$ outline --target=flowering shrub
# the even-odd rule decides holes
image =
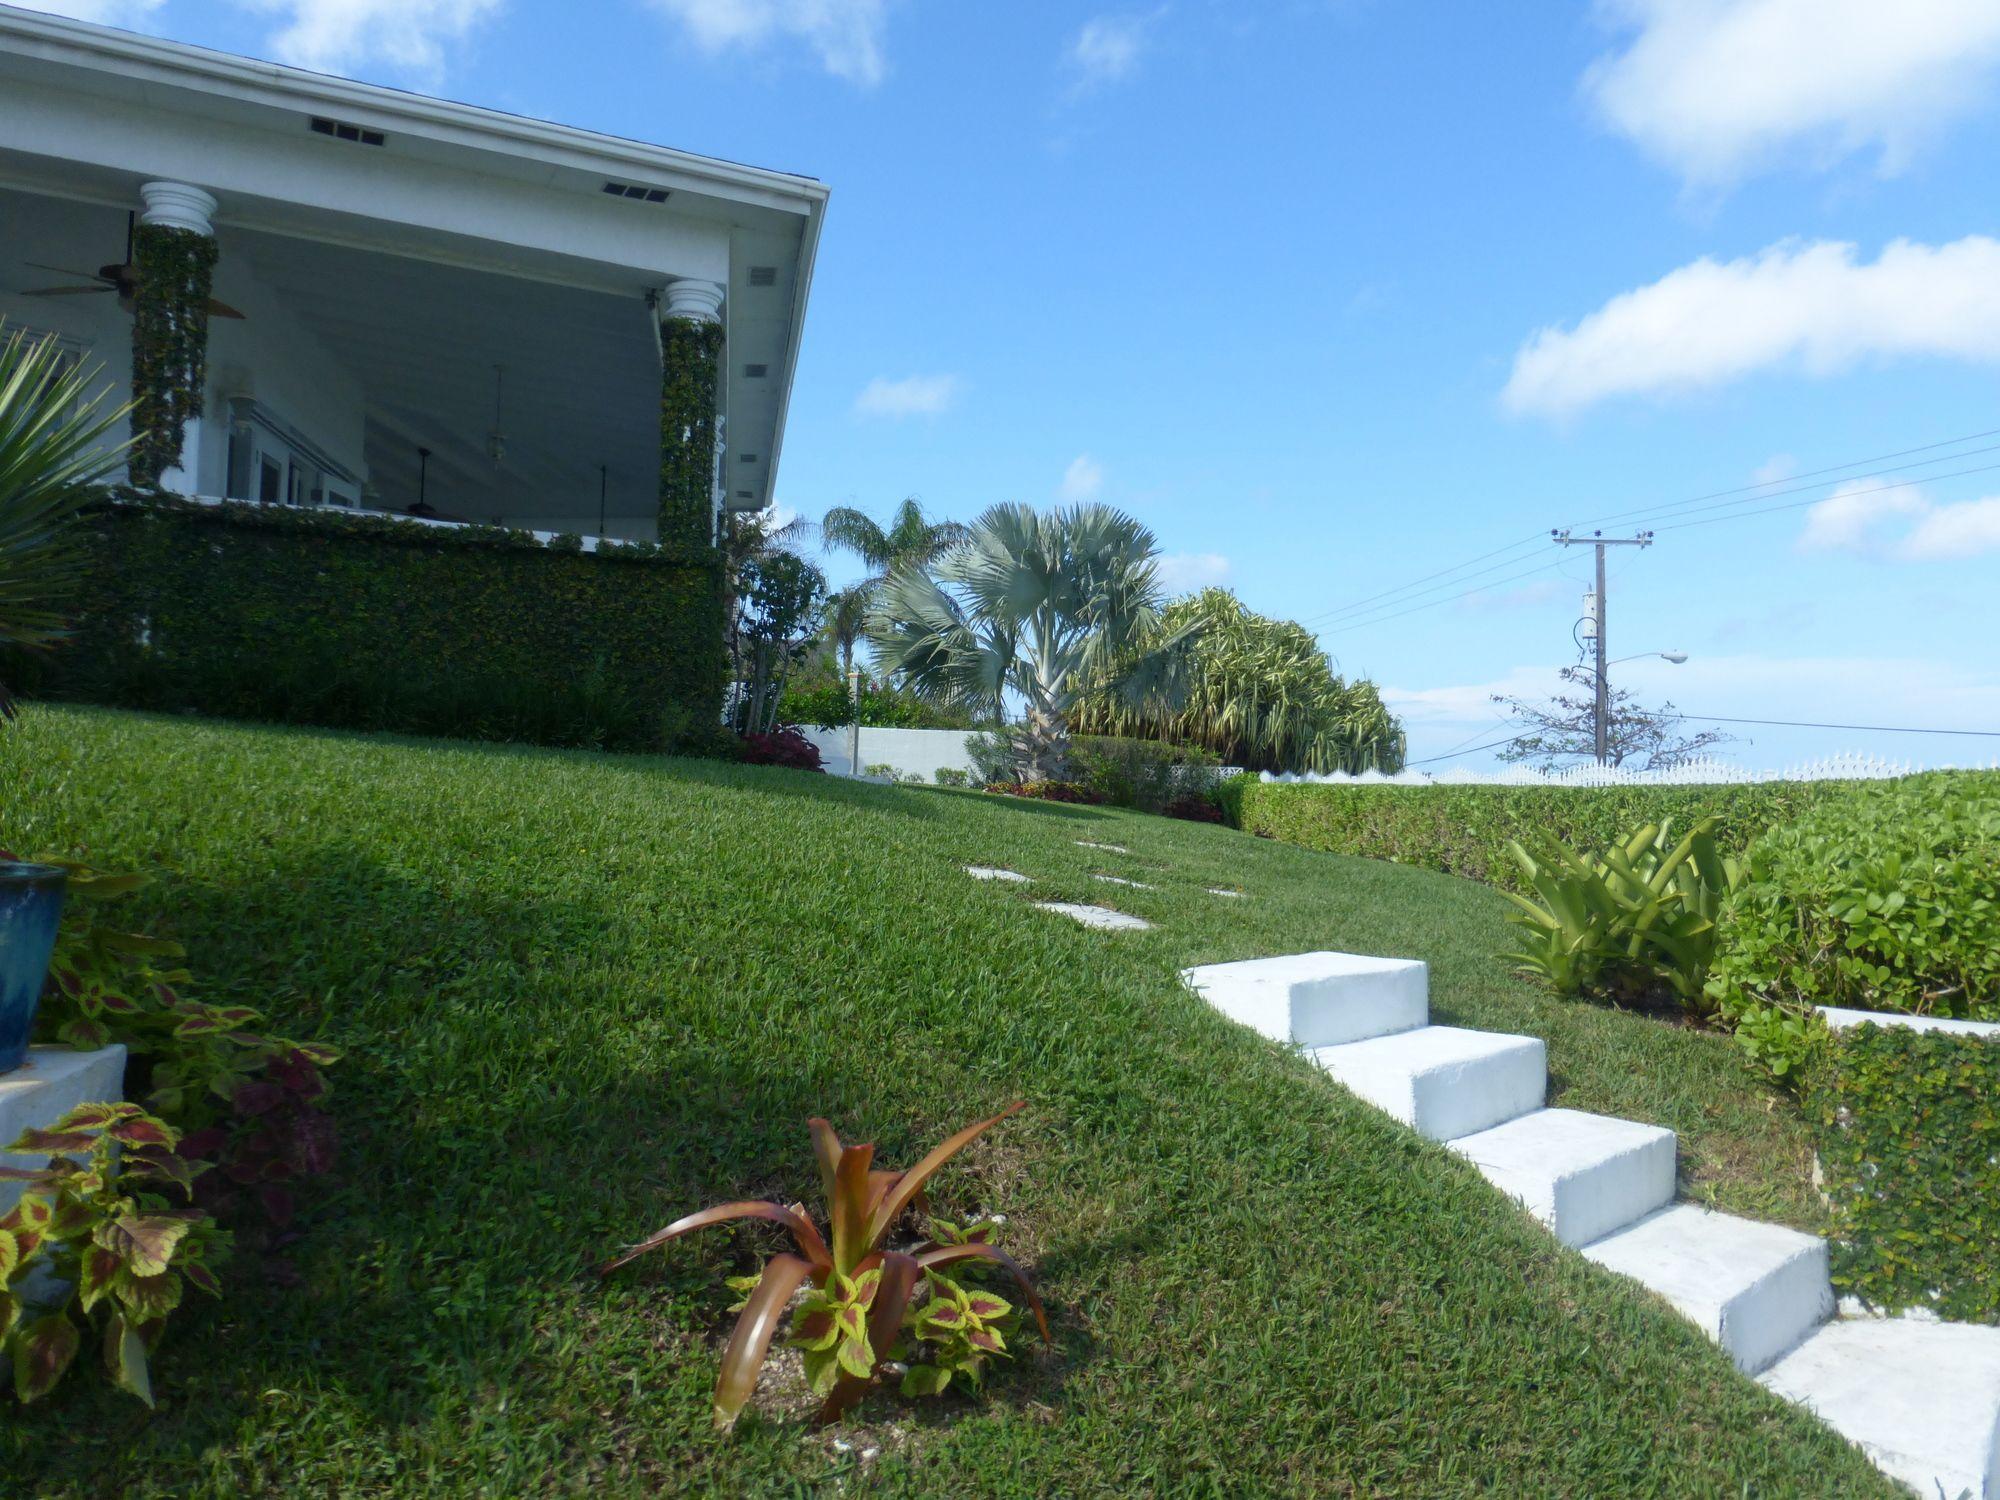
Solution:
[[[746,764],[771,766],[823,773],[822,759],[818,747],[795,726],[781,724],[770,730],[744,734],[740,737],[742,750],[741,758]]]
[[[997,781],[986,786],[987,792],[1060,803],[1084,805],[1103,805],[1106,799],[1102,792],[1075,782],[1047,781],[1006,783]]]
[[[1185,795],[1172,799],[1162,810],[1166,817],[1205,823],[1220,824],[1225,821],[1223,810],[1212,798],[1202,795]]]

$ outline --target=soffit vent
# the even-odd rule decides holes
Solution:
[[[735,493],[737,498],[744,499],[755,499],[754,492],[750,490],[739,489]]]
[[[758,460],[758,456],[753,453],[741,453],[739,456],[739,462],[743,464],[755,464]]]
[[[604,194],[630,200],[656,204],[665,203],[670,195],[668,190],[640,185],[606,181],[601,190]]]
[[[748,286],[753,287],[774,287],[776,280],[776,268],[771,266],[751,266],[748,271]]]
[[[386,143],[384,134],[379,131],[325,117],[310,117],[310,129],[315,133],[345,141],[378,147],[383,147]]]
[[[751,363],[744,366],[743,371],[745,378],[754,379],[762,379],[768,377],[768,365],[761,363]]]

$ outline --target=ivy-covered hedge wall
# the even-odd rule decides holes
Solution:
[[[92,558],[72,640],[19,666],[30,692],[116,705],[330,726],[619,749],[700,748],[718,733],[723,680],[720,579],[712,550],[629,544],[587,555],[573,536],[543,544],[527,533],[480,527],[445,528],[318,510],[126,497],[101,506],[86,522]]]
[[[1668,817],[1682,830],[1704,815],[1718,817],[1717,838],[1726,854],[1740,853],[1759,833],[1831,798],[1849,796],[1869,783],[1803,782],[1647,787],[1431,786],[1272,784],[1247,775],[1228,782],[1222,797],[1232,821],[1244,830],[1314,849],[1402,863],[1515,889],[1521,873],[1504,851],[1510,838],[1529,844],[1551,837],[1573,848],[1598,849],[1646,824]]]
[[[1889,1312],[1922,1305],[1951,1320],[2000,1323],[2000,1040],[1866,1025],[1836,1034],[1806,1073],[1805,1103],[1833,1216],[1830,1232],[1835,1288]]]

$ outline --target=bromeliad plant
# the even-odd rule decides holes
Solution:
[[[1004,1355],[1013,1309],[1005,1299],[976,1285],[967,1286],[945,1274],[946,1267],[996,1267],[1011,1276],[1029,1305],[1044,1342],[1050,1337],[1042,1302],[1023,1268],[990,1241],[990,1224],[964,1228],[928,1219],[929,1236],[901,1249],[890,1244],[905,1215],[924,1206],[926,1183],[943,1165],[979,1135],[1024,1107],[1019,1101],[999,1114],[958,1131],[904,1173],[873,1168],[873,1145],[844,1145],[826,1119],[808,1121],[828,1206],[826,1234],[801,1206],[759,1200],[724,1204],[681,1218],[599,1268],[603,1276],[690,1231],[733,1220],[762,1219],[789,1230],[798,1253],[775,1253],[756,1275],[729,1279],[731,1288],[745,1295],[719,1370],[713,1404],[717,1426],[731,1427],[754,1390],[760,1368],[795,1293],[808,1289],[792,1319],[792,1344],[803,1352],[809,1385],[823,1399],[817,1420],[831,1422],[862,1396],[886,1364],[901,1364],[904,1395],[938,1395],[956,1381],[977,1386],[988,1359]]]
[[[69,1368],[84,1340],[73,1310],[98,1332],[107,1371],[117,1385],[153,1405],[147,1358],[182,1298],[184,1281],[215,1297],[221,1292],[211,1267],[225,1253],[229,1239],[203,1211],[174,1204],[169,1188],[187,1205],[200,1165],[177,1154],[178,1133],[133,1103],[80,1104],[49,1129],[30,1129],[7,1147],[8,1152],[51,1156],[45,1168],[0,1167],[0,1180],[23,1184],[23,1196],[0,1222],[0,1339],[11,1355],[16,1395],[25,1403],[46,1394]]]
[[[1679,843],[1671,843],[1671,823],[1648,824],[1599,855],[1587,857],[1558,846],[1539,859],[1513,840],[1507,846],[1535,897],[1503,891],[1517,909],[1508,917],[1525,938],[1521,950],[1505,955],[1564,994],[1605,993],[1640,999],[1664,985],[1687,1010],[1703,1015],[1709,1007],[1703,991],[1716,947],[1719,906],[1743,879],[1740,862],[1721,856],[1714,840],[1715,819],[1703,819]]]

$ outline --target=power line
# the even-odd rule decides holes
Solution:
[[[1528,537],[1470,559],[1464,563],[1425,575],[1406,584],[1306,618],[1296,623],[1306,623],[1331,617],[1366,611],[1365,606],[1378,601],[1385,601],[1395,596],[1404,594],[1431,580],[1462,572],[1473,565],[1543,540],[1539,532]]]
[[[1676,530],[1756,517],[1823,503],[1819,497],[1748,511],[1661,526],[1659,530]],[[1848,492],[1850,498],[1912,487],[1919,484],[2000,470],[2000,463],[1996,463],[1879,486]]]
[[[1405,761],[1406,767],[1412,767],[1472,754],[1516,743],[1532,736],[1524,734],[1474,747],[1469,750],[1455,751],[1414,761]]]
[[[1365,628],[1428,609],[1439,607],[1507,583],[1557,570],[1562,565],[1556,561],[1501,578],[1446,598],[1435,600],[1368,619],[1336,624],[1333,628],[1320,630],[1320,635],[1335,635]]]
[[[1861,732],[1879,732],[2000,738],[2000,730],[1979,730],[1831,723],[1808,721],[1781,721],[1701,715],[1676,712],[1662,717],[1695,722],[1754,725],[1772,727],[1800,727]]]
[[[1311,618],[1306,623],[1324,621],[1343,629],[1345,622],[1357,614],[1368,615],[1433,594],[1454,590],[1476,578],[1481,578],[1505,568],[1514,566],[1538,554],[1529,552],[1460,576],[1413,593],[1403,590],[1389,591],[1393,594],[1402,594],[1401,598],[1382,597],[1382,602],[1372,606],[1354,606]],[[1449,602],[1449,598],[1477,592],[1488,584],[1474,587],[1435,602]],[[1548,550],[1552,544],[1545,541],[1542,550]]]

